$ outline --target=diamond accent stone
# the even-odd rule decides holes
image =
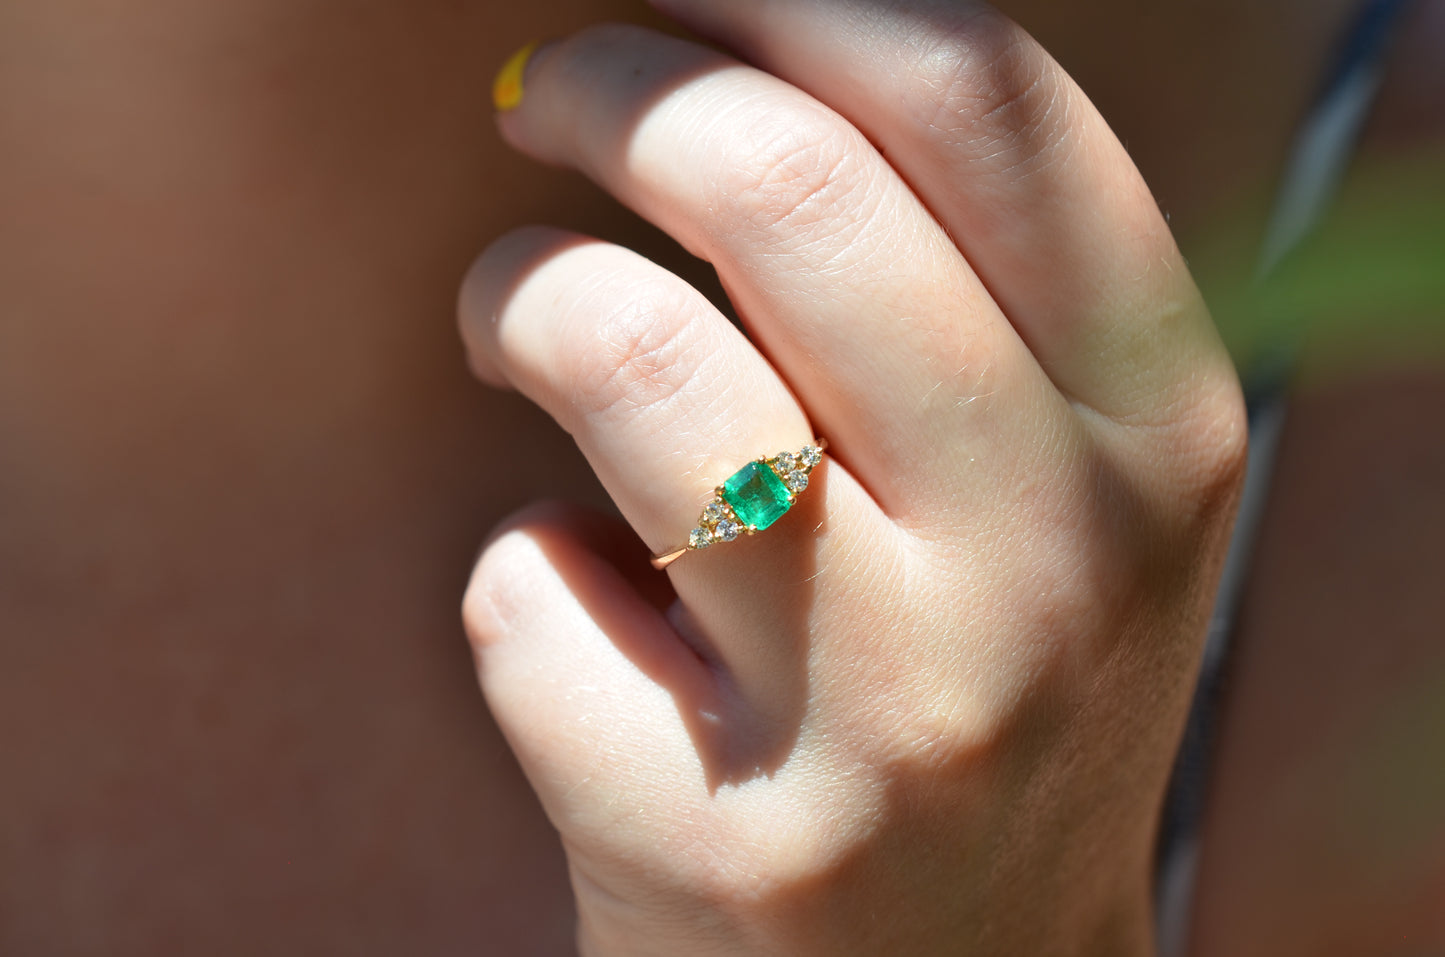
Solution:
[[[738,524],[730,521],[725,520],[718,523],[716,527],[716,533],[719,540],[728,542],[735,541],[739,536],[742,530]]]
[[[783,452],[774,457],[773,463],[775,468],[781,475],[785,475],[796,467],[796,460],[794,455],[789,452]]]
[[[795,494],[802,493],[808,486],[809,480],[809,476],[807,472],[802,470],[794,470],[788,474],[786,481],[787,487]]]
[[[747,464],[724,483],[722,496],[742,524],[758,530],[766,529],[790,509],[792,503],[789,492],[781,477],[768,465],[755,461]]]
[[[693,549],[700,549],[708,547],[712,542],[711,535],[707,529],[699,527],[692,530],[689,537],[689,547]]]
[[[807,445],[802,450],[799,457],[804,466],[810,469],[817,466],[821,462],[822,456],[822,451],[818,447],[811,445]]]
[[[708,523],[715,524],[722,521],[728,517],[727,507],[719,502],[715,501],[708,504],[705,508],[703,514],[704,521]]]

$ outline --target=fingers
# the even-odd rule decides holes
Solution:
[[[788,601],[774,605],[756,581],[777,570],[756,557],[747,562],[751,592],[733,587],[726,606],[688,615],[621,523],[577,507],[543,503],[510,519],[485,547],[469,582],[462,612],[484,693],[501,727],[555,822],[579,820],[575,810],[611,805],[609,790],[636,795],[657,792],[678,803],[721,786],[776,772],[796,748],[808,706],[808,684],[799,674],[807,648],[797,637],[807,632],[805,589],[781,584]],[[769,648],[754,648],[735,668],[698,653],[700,615],[726,615],[728,628],[767,634]],[[636,821],[634,806],[626,812],[643,837],[662,833],[661,821]],[[727,561],[712,564],[712,573],[726,579],[738,570]]]
[[[560,231],[532,227],[507,235],[481,255],[465,282],[460,303],[461,328],[472,364],[485,379],[518,388],[570,431],[622,513],[654,553],[685,544],[712,490],[751,459],[800,449],[814,437],[805,414],[771,366],[744,337],[699,294],[679,279],[628,250]],[[872,551],[886,556],[886,522],[865,492],[834,462],[825,461],[791,510],[765,532],[689,555],[668,570],[696,625],[691,640],[756,707],[780,725],[803,704],[800,642],[806,641],[806,626],[784,627],[810,614],[810,568],[856,553],[859,536],[870,537]],[[848,516],[838,534],[818,534],[827,514]]]
[[[1151,421],[1178,413],[1175,399],[1188,389],[1198,392],[1201,369],[1234,387],[1222,349],[1160,213],[1125,152],[1086,98],[1061,69],[1023,30],[984,3],[919,0],[882,5],[864,0],[654,0],[656,5],[837,109],[879,146],[947,229],[1055,383],[1071,398],[1116,418]]]
[[[575,439],[623,514],[654,552],[684,543],[712,489],[748,460],[803,446],[814,438],[806,415],[766,361],[706,299],[682,281],[629,250],[556,230],[532,228],[514,232],[495,243],[476,262],[465,281],[460,304],[461,329],[473,365],[484,378],[516,387],[554,417]]]
[[[792,87],[701,48],[639,29],[614,27],[587,30],[540,52],[527,72],[523,104],[500,118],[503,131],[514,144],[538,158],[577,167],[713,263],[758,344],[806,406],[816,426],[887,510],[924,505],[929,479],[944,475],[996,485],[994,448],[1012,448],[1009,465],[1033,466],[1016,436],[1039,433],[1039,418],[1055,411],[1057,396],[944,231],[866,139],[834,113]],[[974,458],[986,462],[983,474],[962,467]]]

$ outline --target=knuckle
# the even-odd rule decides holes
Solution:
[[[1242,488],[1248,459],[1248,426],[1244,399],[1232,367],[1226,359],[1195,370],[1188,384],[1161,408],[1153,422],[1140,422],[1137,452],[1148,465],[1146,472],[1154,476],[1153,491],[1145,496],[1154,514],[1152,526],[1162,533],[1167,528],[1191,538],[1201,533],[1208,534],[1228,524]]]
[[[560,383],[573,389],[573,406],[586,415],[599,416],[630,413],[639,409],[664,405],[686,389],[698,373],[704,359],[692,317],[696,310],[686,295],[662,282],[651,282],[620,293],[615,288],[595,296],[583,296],[583,302],[612,301],[600,314],[594,312],[583,325],[587,332],[577,337],[560,361]]]
[[[906,109],[917,118],[929,137],[964,156],[968,161],[1001,172],[1029,172],[1058,158],[1071,142],[1069,131],[1070,86],[1059,67],[1018,24],[989,7],[972,12],[951,31],[919,44],[920,55],[912,67],[913,80]]]
[[[825,110],[801,110],[790,104],[788,108],[765,110],[746,118],[744,136],[726,151],[724,164],[713,179],[712,206],[727,213],[727,219],[750,231],[787,236],[792,243],[812,237],[850,239],[870,208],[867,198],[872,191],[859,189],[866,177],[859,161],[862,145],[857,134]]]
[[[1182,422],[1185,448],[1183,457],[1186,495],[1195,502],[1203,515],[1212,516],[1231,509],[1243,481],[1248,457],[1248,428],[1244,401],[1232,369],[1224,369],[1207,379],[1190,405]]]

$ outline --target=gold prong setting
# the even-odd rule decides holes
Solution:
[[[686,550],[700,550],[718,544],[735,541],[743,535],[751,535],[769,526],[796,503],[799,494],[807,489],[812,471],[821,463],[825,443],[820,439],[814,444],[807,444],[797,453],[785,451],[770,457],[762,457],[747,465],[726,482],[715,489],[713,498],[703,508],[696,526],[690,533]]]

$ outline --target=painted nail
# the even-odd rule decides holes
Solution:
[[[537,43],[532,41],[509,57],[497,74],[493,83],[492,96],[495,109],[501,112],[513,110],[520,105],[523,95],[523,79],[528,61],[537,48]]]

